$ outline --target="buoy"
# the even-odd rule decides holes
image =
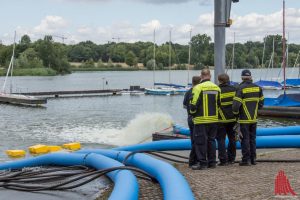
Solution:
[[[32,146],[29,147],[29,152],[32,154],[43,154],[48,153],[49,149],[48,151],[48,146],[40,144]]]
[[[6,154],[10,157],[15,158],[20,158],[25,156],[26,154],[27,153],[23,150],[6,150]]]
[[[81,144],[79,143],[69,143],[67,144],[63,144],[63,148],[74,151],[81,149]]]

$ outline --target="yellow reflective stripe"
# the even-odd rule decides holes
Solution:
[[[247,108],[245,103],[243,103],[243,108],[246,115],[249,121],[250,119],[251,121],[251,116]]]
[[[257,97],[252,97],[248,98],[244,98],[242,101],[246,102],[253,101],[259,101],[259,98]]]
[[[238,120],[239,123],[247,124],[248,123],[255,123],[258,121],[256,120]]]
[[[222,120],[226,120],[226,119],[224,115],[222,110],[220,109],[219,108],[219,113],[222,119]]]
[[[256,104],[255,113],[253,118],[255,121],[257,117],[258,107],[258,103]]]
[[[232,105],[233,103],[233,101],[228,101],[230,102],[221,102],[221,106]]]
[[[253,87],[249,88],[246,88],[242,89],[242,93],[246,94],[247,93],[251,93],[260,92],[260,88],[258,87]]]
[[[264,101],[264,96],[263,96],[258,99],[262,101],[263,99]]]
[[[226,93],[221,93],[220,97],[221,99],[224,98],[234,97],[236,93],[237,92],[230,92]]]
[[[233,100],[238,101],[242,103],[242,99],[238,97],[234,97]]]
[[[205,107],[206,105],[205,110],[205,116],[209,116],[208,113],[209,108],[208,107],[208,96],[206,93],[205,98]]]

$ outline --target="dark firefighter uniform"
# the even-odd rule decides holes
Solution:
[[[220,164],[232,163],[235,161],[236,153],[236,147],[235,134],[234,127],[236,123],[236,118],[232,111],[233,99],[235,96],[237,88],[233,86],[231,86],[228,81],[228,83],[224,83],[219,85],[220,89],[221,89],[221,93],[220,97],[221,103],[219,111],[219,122],[220,122],[217,135],[218,149],[218,155],[220,162]],[[227,151],[227,154],[226,151],[226,147],[225,143],[226,137],[226,133],[229,140]]]
[[[194,129],[194,142],[195,150],[198,162],[198,166],[193,167],[193,169],[203,169],[207,167],[214,167],[216,164],[216,144],[215,140],[217,132],[218,126],[218,120],[220,100],[220,88],[209,80],[205,80],[200,83],[192,89],[193,97],[190,106],[190,114],[193,115]]]
[[[233,103],[233,113],[239,118],[237,123],[240,123],[240,129],[243,137],[241,142],[242,152],[242,161],[239,165],[249,165],[250,163],[255,164],[256,154],[256,139],[257,117],[258,109],[263,108],[264,98],[263,93],[261,88],[255,84],[250,80],[246,80],[241,83],[234,98]],[[242,73],[242,77],[244,72],[245,71],[250,72],[246,74],[251,75],[250,70],[245,70]]]
[[[187,122],[188,120],[188,125],[190,130],[191,146],[191,151],[189,157],[189,166],[191,166],[197,163],[197,159],[195,151],[194,144],[193,130],[194,128],[193,117],[190,113],[190,100],[191,102],[193,95],[192,97],[192,92],[193,88],[190,88],[185,94],[183,104],[184,108],[188,109],[187,110],[188,116]]]

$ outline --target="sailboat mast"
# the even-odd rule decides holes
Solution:
[[[275,36],[273,36],[273,44],[272,57],[272,70],[274,68],[274,64],[275,50]]]
[[[188,81],[187,79],[188,82],[187,83],[189,84],[189,79],[190,79],[189,75],[190,71],[191,59],[191,40],[192,34],[192,30],[191,28],[190,33],[189,47],[189,51],[188,64]]]
[[[282,43],[283,47],[283,67],[284,83],[284,93],[286,90],[286,45],[285,30],[285,0],[283,0],[283,36],[282,41],[283,39]]]
[[[264,66],[264,60],[265,56],[266,42],[266,36],[264,39],[264,45],[263,49],[262,62],[261,67],[263,70]],[[260,73],[260,81],[262,77],[262,75],[263,73]]]
[[[15,46],[16,34],[16,30],[14,36],[13,52],[9,65],[8,69],[7,70],[5,80],[2,88],[2,92],[5,93],[5,89],[7,80],[8,77],[10,72],[11,72],[11,77],[12,75],[12,70],[11,70],[13,67],[14,60],[15,50]],[[13,90],[12,89],[12,81],[11,84],[10,90]],[[11,92],[13,91],[9,91]]]
[[[234,34],[234,39],[232,53],[232,61],[231,74],[231,78],[230,76],[231,80],[232,82],[233,76],[233,72],[234,66],[235,62],[234,64],[235,58],[235,31]]]
[[[154,62],[153,67],[153,84],[155,87],[155,77],[156,63],[156,38],[155,37],[156,31],[154,28],[153,41],[154,49],[153,47],[154,51],[153,49],[153,58]]]
[[[172,65],[171,61],[172,63],[171,57],[172,59],[171,55],[172,51],[171,53],[172,49],[171,40],[172,33],[172,30],[170,28],[169,35],[169,84],[171,84],[171,63]]]

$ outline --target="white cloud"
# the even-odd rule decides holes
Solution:
[[[114,38],[120,38],[120,42],[153,41],[153,32],[156,28],[156,39],[157,43],[163,43],[169,40],[169,34],[170,26],[172,29],[172,38],[173,42],[184,44],[187,44],[189,40],[189,32],[192,27],[192,35],[200,33],[209,35],[213,39],[214,30],[213,25],[213,20],[214,14],[211,12],[201,14],[193,23],[179,24],[163,24],[157,19],[153,19],[141,24],[133,24],[129,21],[120,21],[107,26],[90,26],[74,25],[74,22],[70,25],[65,19],[59,16],[47,16],[41,20],[41,23],[33,28],[27,27],[17,27],[17,33],[18,37],[22,35],[27,34],[34,40],[41,38],[46,34],[65,35],[68,39],[64,42],[71,43],[89,40],[93,41],[96,43],[106,43]],[[231,43],[233,40],[233,32],[236,32],[236,42],[246,42],[247,40],[262,41],[263,37],[268,34],[282,34],[282,11],[278,11],[270,14],[264,14],[251,13],[242,16],[232,13],[233,23],[232,27],[226,29],[227,31],[227,42]],[[299,32],[300,22],[300,9],[290,8],[286,10],[286,29],[290,36],[290,42],[300,43],[300,36]],[[13,33],[12,33],[2,37],[3,43],[12,43]],[[54,38],[58,41],[62,41],[58,38]]]
[[[146,35],[152,34],[154,30],[155,28],[155,30],[159,30],[161,28],[161,24],[159,20],[151,20],[151,21],[144,24],[141,24],[140,27],[140,33]]]
[[[43,19],[42,19],[40,24],[38,26],[34,27],[34,32],[39,33],[54,33],[60,30],[61,29],[67,28],[68,24],[68,23],[63,17],[59,16],[54,16],[48,15],[50,16],[47,16]]]

